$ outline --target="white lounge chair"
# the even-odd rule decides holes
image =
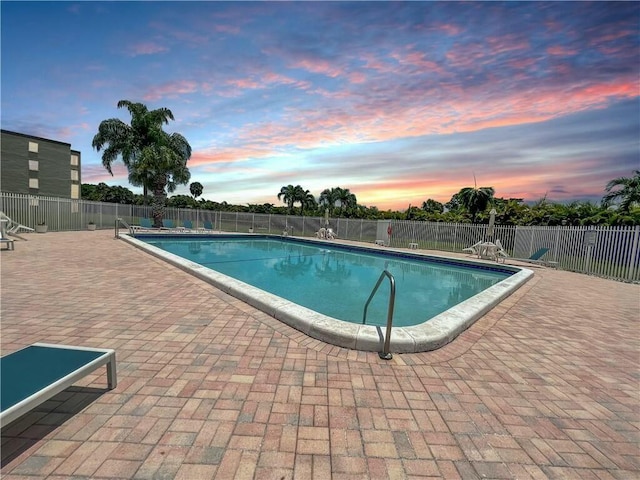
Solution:
[[[499,239],[496,239],[495,243],[497,248],[496,255],[496,261],[500,262],[501,257],[503,262],[504,263],[506,259],[510,257],[506,251],[504,249]]]
[[[479,248],[482,244],[484,242],[480,241],[469,247],[462,249],[463,252],[467,252],[471,254],[472,255],[478,255],[479,253]]]
[[[1,238],[0,239],[0,243],[2,244],[6,244],[8,250],[14,250],[14,241],[15,240],[3,237]]]
[[[0,220],[2,223],[2,238],[6,238],[6,234],[7,235],[15,236],[24,240],[18,233],[22,230],[33,232],[34,228],[28,227],[13,220],[9,217],[3,212],[0,212]]]

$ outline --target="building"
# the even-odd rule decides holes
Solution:
[[[4,130],[0,130],[0,190],[4,192],[76,199],[80,199],[81,172],[81,152],[72,149],[70,144],[62,142]]]

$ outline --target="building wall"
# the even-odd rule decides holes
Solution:
[[[79,151],[71,150],[70,144],[5,130],[1,130],[0,147],[0,189],[5,192],[69,198],[80,199],[81,165],[81,155]]]

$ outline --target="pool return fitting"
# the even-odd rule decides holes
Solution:
[[[369,305],[385,276],[389,279],[390,285],[390,292],[388,310],[386,332],[383,351],[378,353],[381,359],[389,360],[393,358],[392,354],[390,352],[390,346],[391,332],[393,320],[393,315],[395,300],[395,280],[393,276],[386,268],[381,274],[366,303],[364,309],[362,325],[366,323],[367,310]]]

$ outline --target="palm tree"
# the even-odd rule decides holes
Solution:
[[[348,189],[344,189],[340,187],[334,187],[336,188],[326,189],[321,192],[319,200],[319,204],[328,207],[332,215],[336,204],[336,203],[340,202],[340,207],[339,214],[342,214],[343,210],[350,208],[355,208],[357,205],[357,200],[355,195]]]
[[[317,202],[314,195],[311,194],[309,190],[302,191],[298,200],[300,201],[301,205],[301,215],[304,215],[304,209],[315,209],[317,206]]]
[[[355,194],[351,193],[349,189],[344,189],[339,187],[335,189],[338,191],[338,199],[340,203],[340,214],[342,214],[343,210],[357,206],[357,200]]]
[[[616,201],[620,200],[619,209],[624,212],[629,212],[632,206],[640,204],[640,170],[634,170],[634,176],[629,178],[625,177],[616,178],[608,182],[605,188],[606,193],[602,200],[603,206],[607,207]]]
[[[494,191],[493,187],[482,187],[478,188],[476,186],[472,187],[467,187],[460,190],[458,197],[461,204],[468,210],[471,215],[472,223],[476,223],[476,218],[478,213],[485,210],[491,201],[494,195]]]
[[[197,182],[194,182],[189,185],[191,195],[193,196],[194,200],[203,193],[203,187],[201,183]]]
[[[148,172],[149,186],[153,192],[152,211],[155,227],[161,227],[166,203],[166,191],[173,193],[179,184],[187,184],[190,178],[190,173],[186,164],[191,155],[191,147],[183,136],[177,133],[169,134],[160,130],[156,144],[145,147],[134,164],[134,169]]]
[[[326,189],[321,192],[319,199],[319,204],[329,208],[330,214],[333,214],[333,209],[334,211],[335,205],[339,199],[339,189],[335,188]]]
[[[290,184],[286,186],[281,187],[281,189],[277,196],[279,200],[281,199],[286,204],[288,209],[288,213],[291,214],[293,210],[294,202],[298,201],[299,193],[298,188],[302,188],[299,186],[294,186]]]
[[[107,171],[112,174],[112,165],[120,157],[128,170],[130,184],[143,187],[145,199],[149,189],[157,193],[160,183],[165,187],[188,182],[189,173],[186,169],[186,163],[191,154],[191,147],[183,136],[175,133],[170,135],[162,130],[163,125],[174,119],[172,112],[165,107],[150,111],[144,104],[121,100],[117,103],[118,108],[126,107],[131,115],[130,126],[116,118],[108,119],[101,122],[98,128],[98,133],[93,137],[92,146],[98,151],[104,148],[102,162]],[[156,212],[154,216],[156,227],[160,221],[162,213],[157,208],[161,199],[155,197]],[[163,167],[169,168],[164,173],[158,170]],[[151,156],[156,154],[161,156],[156,159]],[[163,191],[161,197],[165,196]]]
[[[422,207],[423,210],[428,213],[442,213],[444,210],[444,205],[441,203],[435,200],[430,198],[423,202]]]

